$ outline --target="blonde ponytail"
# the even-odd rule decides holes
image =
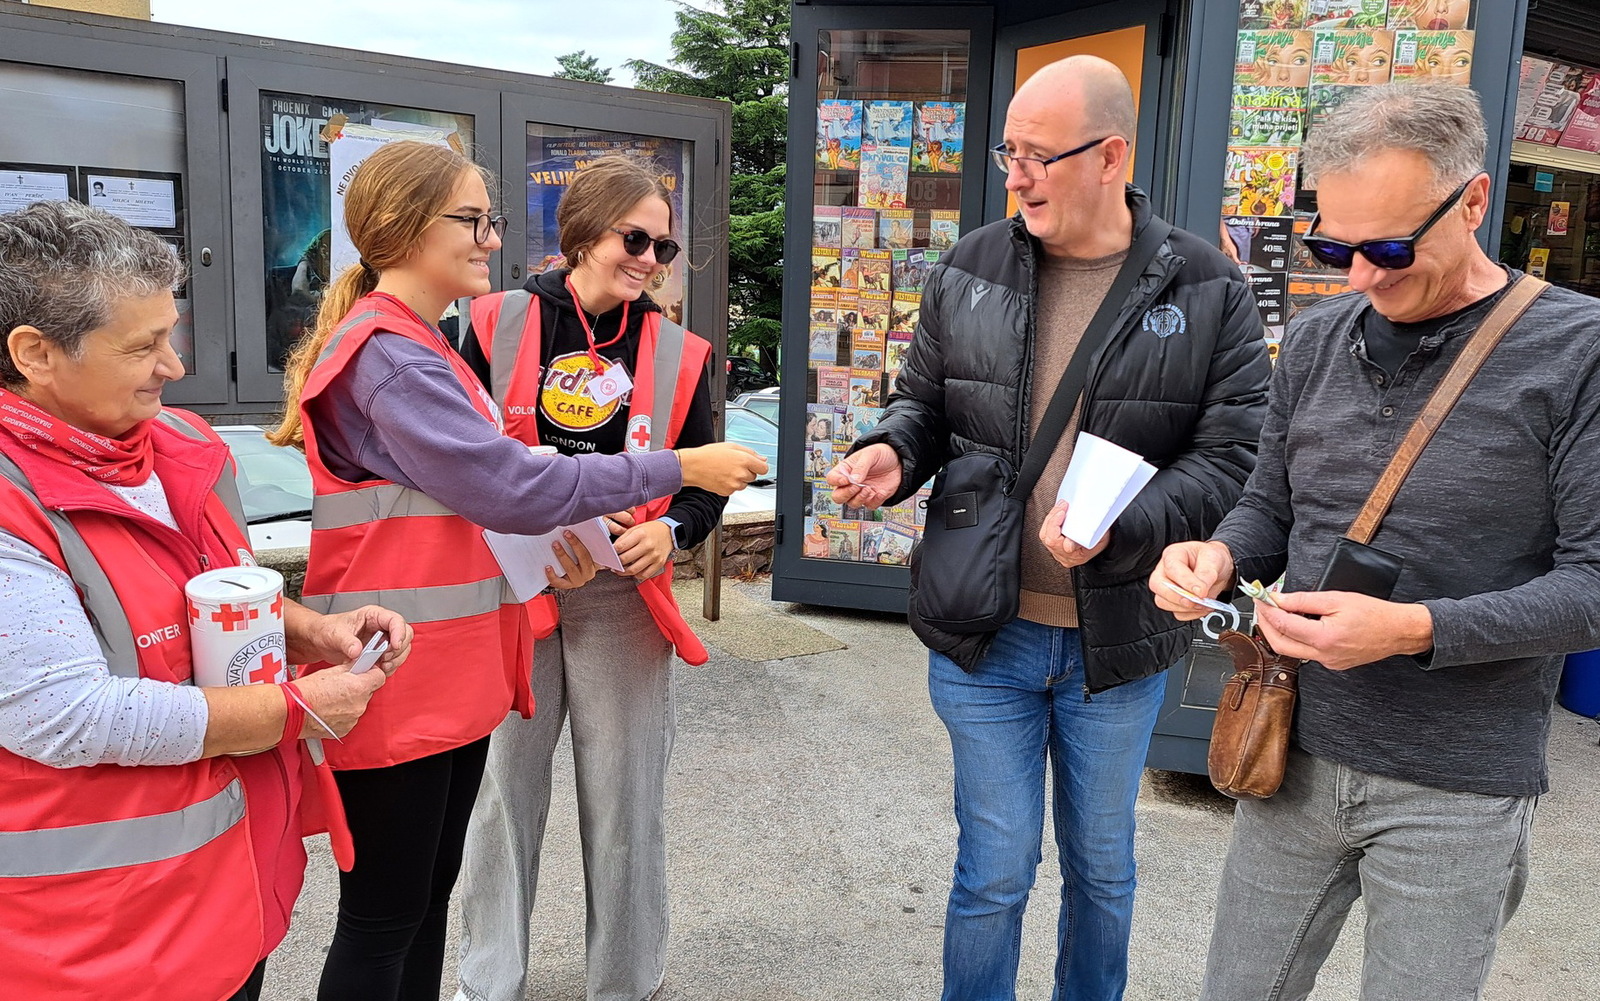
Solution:
[[[315,327],[301,338],[289,356],[285,368],[285,388],[284,411],[278,427],[266,435],[269,441],[281,446],[291,446],[304,451],[304,437],[300,409],[300,400],[305,383],[336,329],[357,301],[374,290],[378,281],[378,272],[362,264],[347,267],[325,291],[319,307]]]

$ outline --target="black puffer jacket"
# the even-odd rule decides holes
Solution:
[[[1193,627],[1156,608],[1145,582],[1169,543],[1207,538],[1238,499],[1254,464],[1270,369],[1252,293],[1239,270],[1215,248],[1186,231],[1175,229],[1124,302],[1113,336],[1090,362],[1080,428],[1145,456],[1160,471],[1114,525],[1106,551],[1073,572],[1089,692],[1156,674],[1177,661],[1193,638]],[[1004,455],[1020,469],[1030,410],[1036,262],[1042,249],[1016,217],[984,226],[961,239],[930,273],[923,295],[920,323],[882,421],[854,447],[883,442],[894,448],[903,462],[902,488],[889,504],[911,494],[956,455],[980,449]],[[924,642],[971,670],[981,658],[993,634],[947,634],[923,627]],[[1131,184],[1126,193],[1137,233],[1153,218],[1147,197]]]

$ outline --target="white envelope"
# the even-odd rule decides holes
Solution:
[[[548,533],[534,536],[501,533],[485,530],[484,537],[518,600],[526,602],[550,587],[544,571],[546,567],[553,569],[557,577],[566,577],[550,546],[558,541],[571,553],[563,537],[563,532],[572,531],[585,546],[598,565],[621,573],[624,569],[604,520],[598,517],[588,521],[560,528]]]
[[[1139,455],[1097,436],[1080,432],[1067,470],[1057,494],[1057,501],[1066,500],[1070,506],[1062,527],[1062,535],[1090,550],[1101,541],[1111,525],[1158,471]]]

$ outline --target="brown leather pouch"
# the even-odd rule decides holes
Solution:
[[[1236,799],[1265,799],[1275,793],[1283,780],[1297,692],[1300,661],[1278,656],[1261,638],[1233,630],[1223,631],[1218,642],[1234,661],[1235,672],[1225,684],[1216,714],[1208,754],[1208,772],[1213,785],[1221,792]]]

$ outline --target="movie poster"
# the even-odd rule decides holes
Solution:
[[[282,372],[285,356],[302,334],[313,326],[322,293],[334,276],[329,272],[332,217],[328,144],[322,138],[322,129],[341,115],[346,123],[371,125],[374,121],[404,122],[454,132],[468,149],[473,141],[472,116],[263,91],[260,95],[262,203],[267,358],[270,372]]]
[[[565,135],[545,135],[555,127],[530,126],[526,142],[527,211],[526,266],[528,275],[539,274],[557,264],[561,256],[556,210],[572,179],[595,160],[607,155],[620,154],[643,160],[659,173],[660,180],[670,193],[674,219],[686,220],[684,193],[686,182],[685,141],[590,130],[560,129]],[[685,247],[685,254],[667,270],[664,286],[647,291],[669,319],[683,323],[687,258],[692,259],[687,233],[677,232],[672,237]]]

